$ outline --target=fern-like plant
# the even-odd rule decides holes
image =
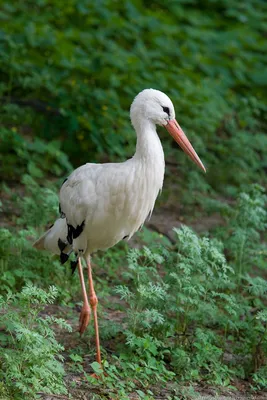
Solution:
[[[30,400],[36,398],[36,393],[41,392],[58,394],[67,392],[64,381],[64,375],[63,358],[61,354],[63,347],[57,342],[53,328],[54,324],[69,331],[72,329],[63,319],[51,317],[41,317],[40,312],[44,309],[45,305],[53,303],[57,295],[57,289],[52,286],[46,291],[29,284],[23,288],[21,292],[14,294],[9,293],[6,298],[0,297],[0,307],[2,311],[0,315],[0,325],[5,328],[0,335],[0,380],[4,383],[0,388],[0,395],[5,394],[5,399],[15,400],[19,399],[23,396]]]
[[[200,237],[187,227],[176,229],[177,243],[173,248],[158,247],[153,251],[147,248],[131,250],[128,257],[129,266],[125,276],[129,283],[118,287],[116,291],[129,305],[127,319],[130,334],[126,336],[135,338],[135,352],[141,351],[142,340],[149,335],[158,340],[157,353],[160,357],[164,353],[172,366],[174,372],[186,381],[203,380],[221,385],[230,385],[231,379],[235,377],[251,379],[258,388],[267,384],[264,374],[267,351],[266,313],[265,308],[267,288],[267,281],[253,273],[256,260],[263,269],[264,248],[260,241],[260,233],[266,225],[265,197],[261,188],[254,185],[249,192],[240,195],[236,205],[228,211],[232,218],[228,229],[224,229],[223,234],[224,243],[216,239]],[[128,339],[128,346],[133,342]]]

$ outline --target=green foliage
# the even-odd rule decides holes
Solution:
[[[30,175],[24,175],[22,178],[22,182],[25,186],[25,195],[22,199],[18,197],[17,204],[20,209],[21,216],[16,220],[17,224],[27,226],[31,226],[36,228],[43,229],[42,227],[47,224],[48,221],[54,221],[58,215],[58,206],[59,202],[58,195],[57,191],[55,191],[54,187],[50,188],[46,187],[44,188],[39,185]]]
[[[50,185],[51,188],[42,188],[30,175],[24,175],[22,181],[25,185],[25,193],[24,197],[16,196],[12,204],[20,212],[20,216],[14,220],[19,230],[3,228],[0,229],[0,294],[4,294],[14,290],[20,290],[28,281],[43,286],[59,284],[59,298],[63,301],[69,301],[76,290],[78,286],[71,282],[71,274],[69,268],[59,263],[59,258],[45,251],[41,252],[36,250],[32,245],[34,241],[41,233],[45,224],[55,220],[58,212],[58,196],[53,185]]]
[[[229,255],[238,269],[238,273],[240,277],[253,263],[259,267],[265,267],[264,259],[266,259],[267,252],[266,245],[262,244],[260,234],[266,230],[267,226],[267,213],[266,208],[267,196],[266,196],[263,188],[258,185],[254,185],[245,193],[241,193],[238,198],[236,209],[231,212],[228,217],[228,232],[229,238],[226,238],[226,247],[230,254]]]
[[[56,394],[67,393],[63,378],[64,377],[63,358],[61,353],[64,349],[56,340],[54,330],[51,328],[56,324],[62,329],[66,329],[70,331],[71,327],[62,319],[51,317],[42,317],[39,312],[43,311],[46,304],[53,304],[57,295],[57,289],[51,286],[47,292],[32,285],[26,285],[20,293],[7,295],[6,298],[0,297],[0,307],[5,312],[0,315],[0,325],[5,328],[7,333],[0,333],[0,363],[1,367],[0,374],[0,379],[4,381],[4,386],[0,390],[7,395],[6,399],[20,399],[25,396],[29,399],[35,399],[38,392],[43,392]]]
[[[172,379],[175,375],[172,371],[168,370],[164,358],[164,352],[162,349],[163,343],[157,339],[149,335],[144,335],[144,337],[138,337],[131,332],[126,332],[128,351],[121,351],[120,357],[113,356],[110,363],[104,360],[104,370],[95,362],[91,364],[95,374],[101,378],[101,386],[109,390],[110,399],[129,399],[128,394],[134,390],[138,393],[140,399],[144,398],[149,399],[153,399],[153,393],[149,388],[152,384],[164,384]],[[85,374],[89,382],[99,387],[99,381]]]
[[[186,382],[205,381],[222,386],[230,386],[234,377],[250,379],[253,389],[259,389],[267,386],[264,373],[267,350],[266,323],[267,318],[265,307],[267,287],[265,279],[253,272],[256,266],[260,271],[265,269],[266,246],[261,242],[260,233],[266,228],[266,197],[262,188],[254,184],[247,191],[240,194],[234,207],[220,205],[220,210],[226,221],[226,226],[217,229],[216,238],[199,237],[186,227],[175,229],[178,243],[171,247],[171,243],[145,231],[141,236],[147,245],[141,249],[130,249],[128,256],[128,267],[126,271],[123,258],[127,249],[125,243],[96,258],[99,271],[108,269],[108,275],[95,274],[104,296],[109,295],[110,286],[121,283],[115,290],[127,305],[126,331],[120,324],[108,323],[105,329],[101,329],[102,337],[119,343],[117,350],[111,359],[105,360],[105,375],[93,365],[94,371],[102,376],[102,380],[94,382],[84,370],[81,354],[70,355],[71,369],[85,376],[89,383],[110,391],[116,396],[127,399],[130,392],[139,390],[152,398],[151,385],[157,382],[161,385],[170,380]],[[41,285],[58,284],[61,301],[69,302],[77,292],[78,280],[72,281],[64,266],[48,254],[36,251],[28,239],[36,236],[36,231],[32,228],[12,232],[3,228],[1,232],[1,293],[19,289],[28,281]],[[39,219],[44,223],[56,215],[57,199],[53,187],[48,191],[40,186],[28,175],[23,179],[27,196],[15,202],[23,214],[16,222],[25,225],[29,220],[31,225],[37,225]],[[38,208],[34,199],[38,199]]]
[[[207,199],[203,202],[204,208],[213,212],[219,212],[225,220],[225,225],[216,228],[215,233],[217,238],[224,242],[225,247],[227,250],[227,254],[237,272],[240,279],[243,277],[247,270],[250,270],[253,264],[259,268],[265,268],[265,262],[267,253],[266,244],[262,241],[262,237],[266,229],[267,216],[266,205],[267,197],[264,188],[256,184],[250,186],[246,186],[246,191],[241,192],[237,198],[237,203],[236,207],[231,207],[224,203]]]
[[[22,170],[32,173],[36,177],[40,177],[45,170],[57,174],[67,166],[65,156],[59,152],[58,141],[74,163],[106,159],[106,152],[109,158],[124,158],[132,154],[135,137],[129,125],[128,110],[133,97],[144,87],[156,87],[170,95],[176,107],[177,118],[187,132],[208,169],[208,175],[204,178],[177,149],[164,139],[169,159],[178,160],[179,180],[186,174],[184,201],[195,202],[195,196],[191,193],[206,193],[214,189],[237,193],[234,187],[253,182],[256,173],[259,180],[263,179],[263,169],[266,165],[266,112],[266,89],[267,81],[266,58],[266,2],[259,0],[250,0],[243,3],[227,1],[174,1],[164,4],[156,0],[150,2],[135,0],[125,2],[77,0],[69,0],[67,6],[60,0],[55,1],[45,0],[34,2],[30,0],[22,2],[3,3],[0,16],[0,63],[1,131],[5,138],[5,174],[10,178],[16,154],[23,154],[19,163],[15,162],[17,174]],[[47,146],[42,140],[47,140],[51,143]],[[186,193],[189,188],[191,192],[190,198]]]
[[[32,247],[32,241],[36,233],[33,229],[21,230],[13,234],[8,230],[3,227],[0,231],[1,244],[0,248],[1,260],[0,269],[1,267],[0,285],[2,294],[6,293],[10,290],[18,290],[28,282],[34,282],[42,285],[46,285],[60,283],[60,290],[61,296],[66,299],[70,297],[67,290],[70,278],[66,272],[66,268],[60,265],[59,261],[46,252],[39,252]]]
[[[267,381],[263,378],[267,353],[266,312],[265,308],[267,291],[266,280],[253,274],[254,265],[256,258],[250,255],[257,255],[262,261],[262,254],[258,255],[262,246],[259,242],[259,232],[266,226],[267,216],[265,209],[266,198],[261,187],[253,186],[250,193],[242,193],[234,209],[229,210],[233,218],[229,229],[224,230],[224,241],[227,251],[231,250],[228,263],[225,257],[223,244],[216,239],[200,238],[187,227],[176,229],[177,243],[175,252],[159,247],[153,252],[146,247],[141,250],[134,249],[129,252],[129,265],[124,277],[129,280],[129,284],[117,287],[116,292],[128,303],[127,320],[129,330],[135,339],[136,347],[134,352],[144,354],[143,341],[150,336],[159,343],[157,354],[164,354],[163,360],[168,359],[175,373],[184,381],[204,380],[220,385],[229,386],[233,377],[254,379],[254,385],[258,387],[266,387]],[[239,235],[244,240],[236,240]]]
[[[37,137],[31,140],[18,133],[16,127],[9,129],[4,128],[0,126],[1,158],[1,174],[3,179],[10,180],[20,179],[21,175],[27,172],[34,178],[43,178],[46,174],[59,176],[71,170],[71,166],[66,155],[60,150],[60,141],[52,141],[48,144],[41,139]]]

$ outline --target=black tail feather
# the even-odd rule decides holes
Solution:
[[[67,243],[66,243],[59,238],[58,241],[58,247],[61,252],[63,252],[67,245]]]
[[[68,254],[61,252],[60,256],[60,260],[62,265],[66,263],[69,258],[69,254]]]
[[[76,260],[72,261],[71,260],[70,266],[71,264],[72,275],[73,275],[77,267],[78,261],[78,257]]]

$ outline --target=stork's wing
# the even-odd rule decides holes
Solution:
[[[102,164],[85,164],[85,165],[77,169],[66,179],[61,188],[59,197],[60,199],[60,210],[64,218],[65,215],[68,226],[68,239],[71,243],[71,237],[74,238],[78,237],[82,231],[86,220],[88,221],[93,216],[97,202],[96,185],[103,166]]]

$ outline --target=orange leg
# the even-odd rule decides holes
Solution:
[[[90,304],[92,308],[94,316],[94,322],[96,341],[96,360],[101,366],[101,354],[100,350],[99,331],[98,324],[97,311],[97,307],[98,301],[94,288],[92,276],[92,271],[90,259],[90,255],[86,260],[87,262],[88,270],[89,290],[89,294]]]
[[[79,325],[79,331],[81,335],[83,334],[90,321],[91,311],[90,306],[88,300],[85,284],[81,259],[79,256],[78,261],[78,268],[81,285],[83,297],[83,306],[80,314]]]

